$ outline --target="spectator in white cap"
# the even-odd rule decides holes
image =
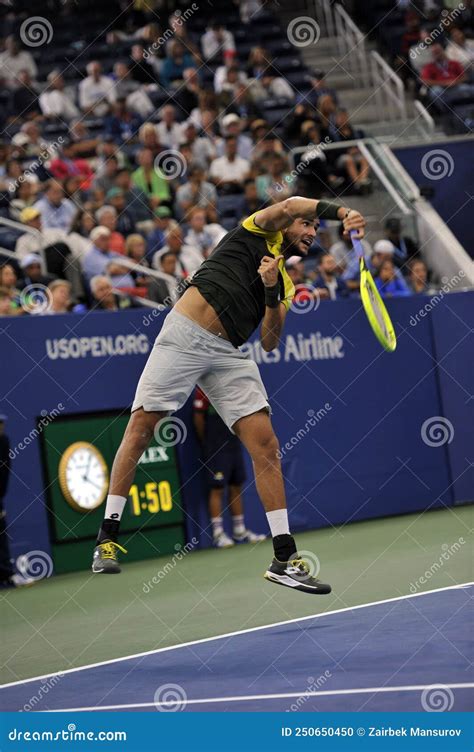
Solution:
[[[379,273],[381,267],[384,261],[388,259],[393,262],[394,260],[396,249],[395,245],[389,240],[385,239],[379,239],[374,245],[373,251],[370,259],[369,268],[374,276]],[[403,275],[399,269],[395,267],[395,277],[398,279],[403,279]]]
[[[217,144],[217,156],[220,157],[225,154],[225,137],[230,136],[235,136],[237,140],[237,156],[250,161],[253,147],[253,143],[250,137],[242,134],[242,120],[236,113],[229,113],[223,117],[221,124],[221,128],[224,138],[219,140]]]
[[[92,246],[83,259],[83,272],[88,282],[96,275],[108,275],[110,278],[114,287],[125,287],[134,288],[134,283],[133,279],[127,268],[121,264],[122,257],[118,254],[111,252],[109,247],[111,233],[108,228],[99,225],[92,230],[89,237],[92,243]]]
[[[18,284],[19,289],[23,289],[31,285],[39,285],[46,286],[55,279],[55,276],[50,274],[44,273],[42,260],[40,256],[36,254],[31,253],[26,255],[21,259],[20,264],[23,274],[23,280],[20,280]]]

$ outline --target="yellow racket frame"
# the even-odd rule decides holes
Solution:
[[[392,352],[396,349],[397,341],[393,325],[387,310],[373,279],[372,275],[366,265],[364,258],[360,258],[360,293],[363,306],[368,319],[374,333],[380,343],[386,351]]]

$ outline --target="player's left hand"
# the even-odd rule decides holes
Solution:
[[[365,232],[364,228],[366,224],[366,220],[357,210],[351,210],[347,216],[343,221],[344,233],[343,232],[344,237],[348,238],[351,230],[356,230],[357,232],[356,238],[360,239],[364,237]]]
[[[265,287],[274,287],[278,282],[278,265],[280,260],[284,258],[283,254],[275,257],[264,256],[261,261],[258,271]]]

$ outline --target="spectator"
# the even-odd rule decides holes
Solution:
[[[267,99],[284,99],[291,103],[294,99],[295,95],[293,90],[289,83],[283,78],[277,75],[277,71],[271,67],[267,67],[262,73],[262,75],[255,84],[253,91],[256,101]]]
[[[44,313],[49,314],[65,314],[70,312],[72,306],[71,295],[71,287],[70,283],[64,280],[55,280],[48,285],[48,290],[49,304]]]
[[[209,174],[210,178],[215,182],[218,188],[221,193],[229,193],[242,192],[244,180],[248,177],[250,170],[250,162],[238,156],[237,151],[238,142],[236,136],[227,136],[225,140],[225,155],[217,158],[212,162]]]
[[[385,238],[391,242],[394,247],[394,251],[393,260],[396,265],[401,266],[418,254],[418,247],[414,241],[409,237],[402,235],[402,230],[401,219],[394,217],[386,219],[385,226]]]
[[[283,200],[293,194],[293,181],[289,173],[287,160],[285,156],[281,154],[275,153],[270,162],[269,171],[256,177],[257,194],[259,199],[262,203],[275,203]]]
[[[19,80],[18,77],[21,71],[27,71],[32,81],[37,79],[37,68],[35,62],[31,53],[20,49],[17,39],[12,35],[5,38],[5,51],[0,54],[0,79],[8,89],[14,89],[18,87]]]
[[[90,282],[94,276],[107,274],[110,278],[112,283],[115,287],[123,287],[130,288],[134,287],[134,282],[129,270],[120,264],[121,256],[110,251],[109,247],[111,231],[104,226],[97,226],[90,232],[90,238],[92,245],[89,250],[85,255],[83,261],[83,271],[86,279]]]
[[[420,259],[413,259],[409,265],[408,281],[408,285],[412,293],[417,294],[435,295],[437,291],[435,287],[429,284],[428,279],[428,270],[426,264]]]
[[[18,314],[18,309],[13,300],[11,290],[3,286],[0,286],[0,317],[5,316],[10,316]]]
[[[148,261],[152,261],[154,254],[164,246],[166,241],[166,232],[173,227],[177,226],[177,224],[172,218],[171,210],[165,206],[156,208],[154,215],[154,227],[147,237],[147,249],[146,256]]]
[[[174,98],[177,104],[180,108],[184,116],[187,117],[192,110],[198,107],[199,98],[202,91],[200,86],[198,74],[196,68],[186,68],[183,72],[183,84],[175,94]]]
[[[88,161],[75,156],[75,146],[70,140],[63,140],[58,155],[50,160],[49,170],[52,176],[59,181],[63,181],[70,177],[77,177],[79,181],[80,190],[87,191],[91,186],[94,174],[92,169]]]
[[[244,192],[243,196],[237,199],[237,205],[236,216],[241,219],[243,219],[247,217],[266,206],[266,203],[261,201],[258,196],[255,179],[249,178],[244,182]]]
[[[126,251],[125,237],[121,233],[117,231],[117,211],[112,205],[104,205],[96,211],[95,216],[97,224],[105,227],[110,231],[109,242],[109,251],[123,255],[127,252]]]
[[[314,281],[314,286],[321,300],[328,299],[333,300],[348,297],[350,292],[348,287],[344,280],[337,273],[337,265],[335,260],[331,253],[326,252],[321,254],[318,261],[318,274]]]
[[[336,162],[336,167],[345,171],[351,183],[351,187],[358,192],[363,191],[369,188],[371,184],[369,176],[370,167],[366,159],[360,152],[357,146],[352,146],[345,149],[338,149],[336,152],[337,157]],[[363,133],[359,131],[355,131],[350,123],[348,114],[346,110],[338,110],[334,117],[334,141],[338,143],[355,140],[359,138],[363,138]]]
[[[157,88],[156,83],[150,85],[142,84],[132,76],[129,65],[121,60],[114,64],[113,73],[113,78],[115,82],[114,88],[111,92],[110,100],[114,102],[121,98],[125,98],[127,107],[134,111],[143,119],[148,117],[154,112],[154,106],[147,92],[153,91]]]
[[[310,72],[309,81],[311,87],[309,91],[299,95],[298,99],[298,103],[308,104],[317,109],[318,102],[321,96],[327,95],[331,96],[336,105],[338,104],[337,94],[334,88],[329,87],[327,84],[324,71],[319,70],[314,70]]]
[[[246,84],[237,82],[232,101],[225,106],[226,113],[232,113],[237,115],[241,118],[242,126],[242,130],[246,130],[250,127],[253,120],[261,118],[262,113],[261,109],[255,102],[250,87]]]
[[[150,267],[149,263],[146,257],[146,252],[147,248],[145,239],[141,234],[133,233],[128,236],[126,240],[126,254],[129,259],[135,263],[145,267]],[[148,285],[152,278],[139,270],[132,270],[131,274],[134,280],[135,286],[139,287],[143,287],[147,289],[147,297],[149,297],[148,290]]]
[[[118,97],[112,106],[110,115],[106,117],[104,125],[104,133],[106,137],[110,137],[115,143],[119,144],[128,143],[136,139],[140,127],[142,123],[141,117],[135,112],[129,109],[127,105],[127,101],[125,97]]]
[[[446,55],[448,59],[457,62],[462,66],[466,73],[472,81],[474,72],[474,39],[467,39],[463,30],[456,26],[452,26],[449,33],[450,41],[446,48]]]
[[[221,58],[227,51],[235,51],[235,44],[233,35],[222,24],[217,21],[212,21],[209,25],[201,40],[201,44],[203,55],[205,61],[215,60],[217,58]]]
[[[227,427],[203,392],[198,387],[194,393],[193,410],[193,420],[196,433],[201,449],[203,466],[205,470],[209,496],[208,501],[212,529],[213,545],[217,548],[227,548],[239,543],[256,543],[265,539],[265,535],[257,535],[246,528],[243,511],[242,494],[242,486],[246,479],[246,475],[242,447],[238,438]],[[232,539],[225,533],[222,518],[224,495],[226,489],[232,517]]]
[[[98,274],[92,277],[90,281],[91,294],[93,299],[92,310],[97,311],[116,311],[133,307],[132,302],[129,296],[121,294],[121,295],[114,293],[112,280],[105,275]]]
[[[134,214],[127,207],[125,191],[118,187],[114,187],[108,191],[105,198],[108,203],[115,211],[115,231],[125,237],[130,234],[135,232],[136,228],[136,224]]]
[[[321,141],[330,142],[334,139],[335,133],[335,114],[337,110],[337,106],[332,96],[328,94],[323,94],[318,100],[317,112],[319,123],[319,128]]]
[[[150,224],[153,216],[149,198],[146,192],[132,182],[132,178],[127,169],[119,169],[115,179],[115,186],[123,192],[125,205],[133,220],[137,224]]]
[[[113,88],[114,84],[112,79],[102,75],[102,69],[101,64],[97,61],[91,61],[87,66],[87,77],[82,80],[79,85],[79,103],[82,110],[85,114],[89,114],[101,117],[105,116],[109,111]]]
[[[249,54],[247,65],[247,74],[249,78],[256,79],[260,79],[265,71],[271,64],[271,55],[269,51],[260,45],[257,45],[252,48]]]
[[[67,122],[79,116],[79,110],[76,106],[72,94],[67,92],[64,78],[59,70],[55,69],[49,73],[47,77],[48,85],[44,92],[39,96],[39,102],[43,115],[48,118],[59,118]]]
[[[172,306],[179,295],[179,293],[184,291],[185,287],[181,276],[177,274],[178,259],[176,254],[168,250],[160,255],[158,261],[157,271],[167,275],[169,278],[154,278],[150,279],[148,297],[155,302],[163,305]]]
[[[226,234],[226,230],[220,225],[216,223],[206,224],[206,211],[199,207],[195,207],[188,212],[189,224],[189,228],[184,238],[184,243],[198,249],[204,258],[207,258],[219,242]]]
[[[152,265],[155,269],[159,269],[161,256],[169,252],[174,253],[177,259],[177,267],[182,273],[183,278],[190,276],[199,268],[204,258],[198,249],[194,246],[184,244],[181,227],[177,226],[170,229],[166,232],[166,243],[161,250],[157,251],[153,258]]]
[[[15,122],[20,116],[22,119],[31,118],[38,118],[41,114],[41,110],[38,101],[38,86],[32,79],[29,71],[25,70],[20,70],[17,77],[17,87],[12,90],[10,96],[10,100],[9,113]]]
[[[214,77],[214,89],[217,95],[223,91],[229,70],[235,69],[237,72],[237,81],[245,85],[247,82],[247,76],[243,71],[239,71],[238,65],[236,62],[236,50],[226,50],[223,56],[224,64],[217,68]]]
[[[162,107],[160,111],[160,116],[161,120],[156,127],[156,130],[159,142],[168,149],[177,150],[182,140],[183,130],[182,125],[176,122],[176,110],[174,106],[170,104],[167,104]]]
[[[151,150],[154,158],[156,158],[160,152],[164,150],[164,146],[160,141],[157,133],[156,126],[152,123],[147,122],[142,125],[138,134],[138,138],[141,145],[145,148]]]
[[[419,76],[424,67],[430,63],[431,59],[430,32],[430,28],[421,28],[419,31],[419,40],[409,48],[408,57],[408,63],[415,75]],[[405,62],[402,57],[400,72],[403,77],[405,74]]]
[[[395,246],[388,239],[381,239],[376,242],[374,246],[372,255],[371,255],[369,267],[371,270],[374,277],[377,275],[382,264],[387,258],[393,262],[395,253]],[[403,276],[401,270],[395,267],[395,274],[397,278],[403,281]]]
[[[190,168],[188,182],[179,187],[176,193],[176,201],[178,212],[183,217],[192,206],[200,206],[208,211],[215,212],[215,207],[217,200],[217,195],[215,186],[205,180],[205,172],[200,166],[196,165]]]
[[[226,137],[231,136],[237,138],[237,155],[245,160],[250,160],[252,155],[253,146],[252,139],[242,133],[243,123],[240,117],[236,113],[231,113],[224,116],[222,120],[222,130],[224,137],[217,142],[216,149],[217,156],[220,157],[225,154]]]
[[[147,197],[153,209],[163,203],[169,203],[171,199],[171,193],[169,183],[160,170],[155,168],[153,154],[150,149],[142,149],[138,154],[138,162],[140,167],[132,173],[132,180],[135,186],[139,188]]]
[[[453,60],[449,60],[441,44],[437,43],[431,45],[431,52],[432,62],[424,66],[421,72],[421,78],[424,84],[429,88],[428,97],[433,102],[439,100],[440,104],[447,105],[452,99],[463,91],[470,88],[467,84],[461,88],[467,79],[463,66],[458,62]]]
[[[377,288],[382,297],[395,297],[406,296],[410,294],[409,289],[403,278],[397,277],[396,273],[396,269],[391,258],[385,258],[380,265],[378,272],[374,280]]]
[[[96,225],[92,207],[86,205],[79,210],[71,227],[71,231],[67,237],[67,242],[74,257],[81,260],[89,249],[90,245],[89,235],[92,230]]]
[[[50,180],[42,198],[35,203],[33,208],[37,210],[41,215],[42,225],[45,229],[59,229],[67,233],[70,229],[76,213],[76,208],[71,200],[64,198],[64,190],[60,183],[55,180]]]
[[[133,81],[141,85],[152,86],[156,87],[160,72],[160,68],[155,57],[149,55],[145,56],[144,48],[142,44],[134,44],[131,49],[131,57],[132,61],[131,76]]]
[[[182,138],[184,139],[181,145],[181,149],[186,144],[191,150],[192,160],[195,165],[199,165],[202,169],[206,170],[209,166],[211,162],[216,156],[216,149],[212,141],[206,136],[198,136],[197,129],[193,121],[189,120],[183,124]]]
[[[181,84],[185,70],[196,66],[192,55],[186,52],[184,47],[181,42],[175,40],[170,46],[170,48],[162,67],[160,76],[161,82],[164,88],[168,89],[177,85]]]
[[[40,285],[44,287],[48,286],[55,278],[54,275],[43,273],[43,263],[41,257],[35,254],[28,254],[21,259],[20,265],[23,275],[23,279],[18,282],[18,289],[22,290],[32,285]]]
[[[104,195],[115,186],[115,181],[118,173],[119,167],[117,158],[114,156],[110,156],[105,162],[100,169],[97,170],[93,182],[93,188],[101,191]]]
[[[11,306],[12,309],[16,310],[20,308],[20,298],[21,292],[18,286],[18,279],[14,267],[10,264],[6,263],[0,266],[0,287],[10,296]]]

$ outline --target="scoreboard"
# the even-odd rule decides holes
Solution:
[[[111,467],[129,419],[128,411],[74,415],[57,417],[42,430],[42,456],[53,560],[56,573],[90,568],[95,539],[103,517]],[[185,543],[184,516],[181,501],[180,482],[175,447],[161,443],[154,437],[150,445],[140,458],[122,517],[119,541],[129,552],[124,560],[131,561],[174,553]]]

